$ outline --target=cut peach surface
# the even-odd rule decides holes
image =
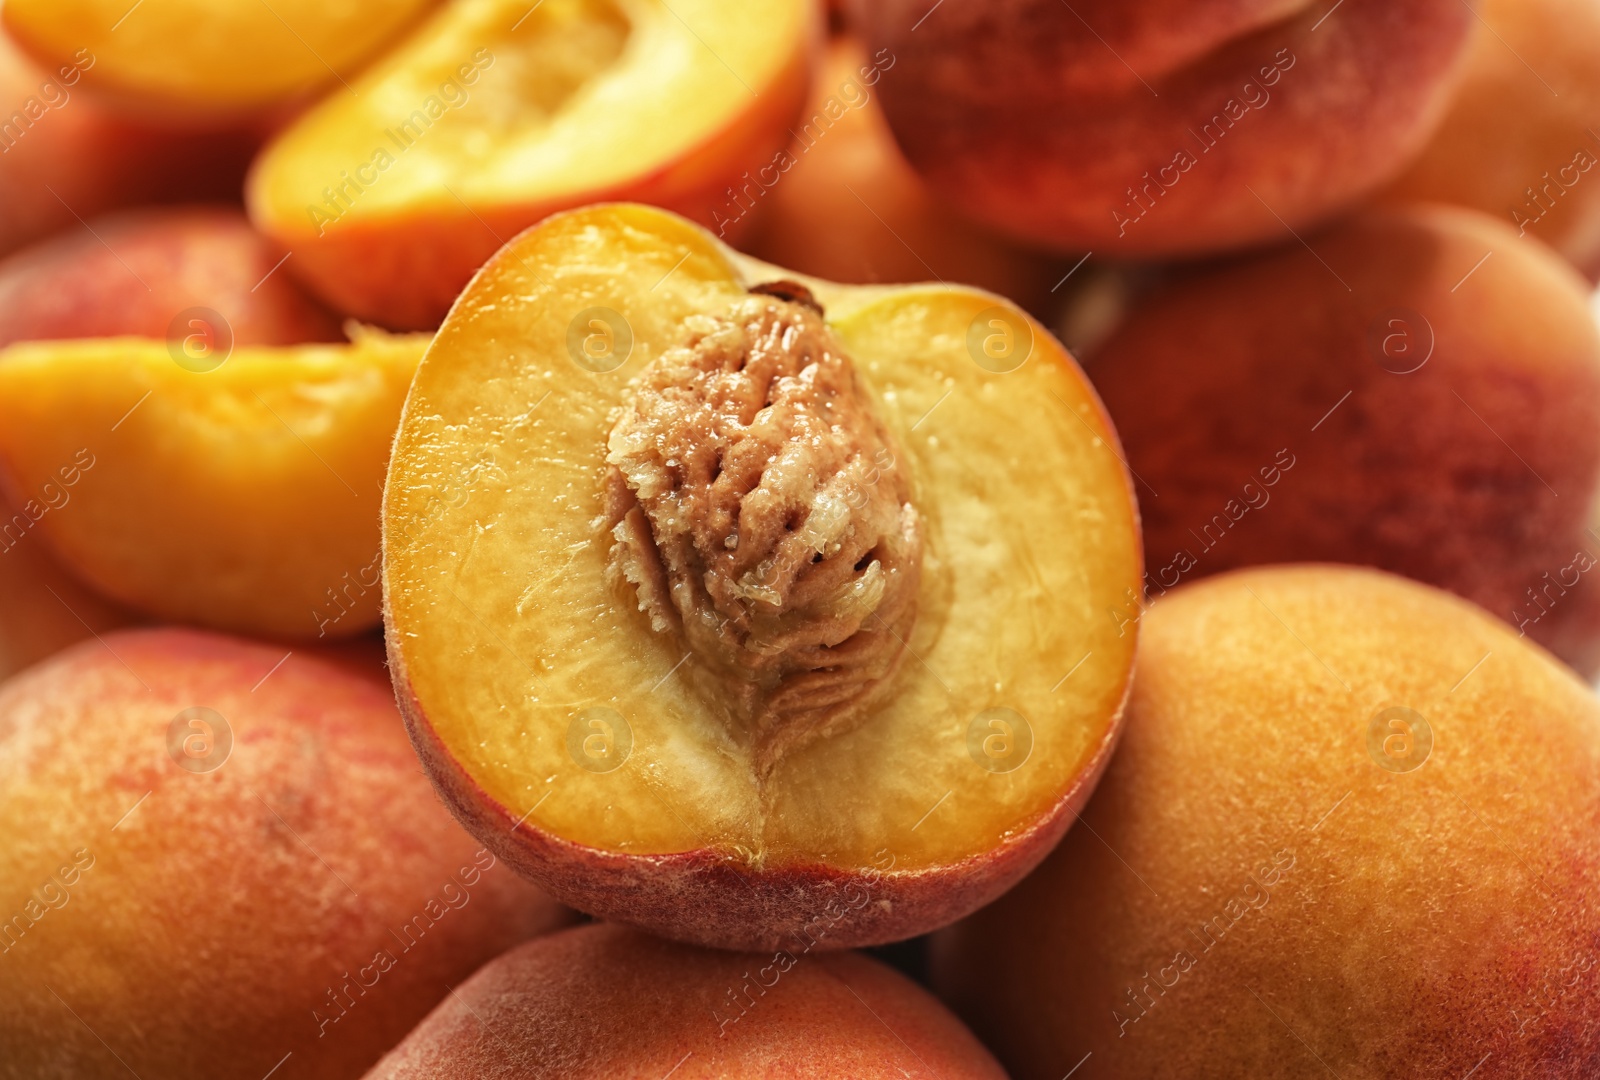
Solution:
[[[925,1076],[953,1080],[1003,1080],[1004,1074],[986,1050],[927,992],[873,959],[849,953],[822,956],[719,953],[651,938],[617,925],[576,927],[512,950],[486,965],[367,1074],[368,1080],[461,1080],[512,1075],[521,1080],[715,1080],[731,1077],[805,1077],[814,1080],[886,1080]],[[503,1071],[510,1060],[518,1063],[514,1074]]]
[[[557,215],[518,238],[479,272],[430,347],[410,393],[385,495],[384,578],[391,668],[415,744],[450,806],[490,848],[575,907],[681,938],[725,947],[768,948],[802,939],[833,947],[913,936],[992,899],[1035,864],[1067,828],[1114,744],[1135,636],[1113,613],[1130,604],[1141,573],[1136,511],[1115,435],[1083,374],[1052,338],[1007,301],[963,286],[848,287],[793,276],[732,252],[694,224],[652,207],[610,204]]]
[[[431,7],[436,0],[222,0],[160,0],[130,5],[118,0],[7,0],[2,11],[6,28],[52,68],[87,53],[95,60],[90,85],[176,115],[252,110],[298,96],[325,84],[340,85],[368,59]]]
[[[230,356],[206,342],[165,342],[128,338],[22,343],[0,351],[0,478],[35,530],[70,569],[110,597],[162,618],[287,638],[349,635],[372,626],[378,616],[378,509],[390,440],[425,339],[362,332],[352,344],[237,348]]]
[[[358,675],[352,666],[212,633],[164,629],[108,633],[38,665],[0,687],[0,980],[0,1078],[101,1080],[132,1075],[165,1080],[262,1080],[349,1080],[356,1078],[459,982],[499,952],[569,921],[569,915],[485,851],[438,804],[417,767],[381,669]]]
[[[818,11],[808,0],[782,0],[756,5],[724,0],[551,0],[530,6],[519,0],[455,0],[345,92],[335,92],[268,146],[252,172],[247,199],[256,224],[296,252],[294,269],[334,306],[349,314],[396,328],[432,328],[477,268],[512,235],[552,212],[605,198],[631,198],[669,207],[706,222],[734,213],[741,173],[767,164],[789,138],[787,130],[803,99]]]

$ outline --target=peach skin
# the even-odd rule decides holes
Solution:
[[[1256,563],[1312,560],[1370,564],[1434,584],[1473,599],[1589,676],[1600,664],[1600,538],[1594,533],[1600,485],[1600,339],[1583,280],[1546,246],[1479,212],[1444,205],[1374,209],[1294,246],[1194,273],[1147,297],[1094,356],[1090,370],[1115,419],[1141,487],[1151,595],[1200,575]]]
[[[1019,1080],[1078,1080],[1192,1077],[1268,1080],[1378,1080],[1398,1076],[1490,1080],[1600,1076],[1600,701],[1567,668],[1475,607],[1442,591],[1372,570],[1329,565],[1246,569],[1182,587],[1148,606],[1124,741],[1081,821],[1038,871],[1003,899],[934,939],[932,982]]]
[[[449,806],[483,842],[566,904],[679,939],[729,948],[841,947],[909,938],[997,897],[1045,855],[1092,787],[1114,742],[1135,640],[1104,617],[1140,580],[1137,514],[1114,434],[1080,369],[1044,329],[1001,298],[961,286],[847,286],[806,279],[738,255],[689,221],[652,207],[614,203],[555,215],[517,239],[483,268],[441,329],[418,370],[395,447],[384,507],[384,586],[391,671],[416,747]]]
[[[1600,158],[1600,6],[1590,0],[1484,0],[1464,79],[1446,117],[1417,161],[1386,191],[1392,198],[1438,200],[1477,208],[1511,222],[1520,232],[1547,242],[1594,280],[1600,277],[1600,174],[1593,171]]]
[[[510,946],[569,921],[569,916],[485,852],[432,797],[408,746],[386,681],[295,652],[204,632],[166,629],[109,633],[47,661],[0,687],[0,930],[0,1077],[102,1079],[129,1075],[206,1080],[354,1080],[472,970]]]
[[[185,338],[194,332],[189,319],[214,322],[216,332],[230,334],[234,344],[251,345],[343,340],[336,318],[300,290],[290,275],[280,272],[285,255],[253,231],[240,211],[221,206],[138,210],[101,218],[0,260],[0,346],[24,340],[128,336]]]
[[[1418,151],[1442,116],[1469,38],[1473,12],[1462,0],[1345,0],[1337,5],[1316,0],[1089,0],[946,0],[935,9],[919,0],[856,0],[853,21],[872,50],[887,49],[899,62],[880,94],[890,125],[912,164],[953,205],[1027,243],[1114,259],[1196,255],[1279,239],[1334,214],[1394,175]]]
[[[1004,1080],[1004,1074],[985,1049],[927,992],[877,961],[854,954],[729,954],[660,941],[613,924],[571,929],[512,950],[476,973],[368,1074],[366,1080],[463,1080],[500,1074],[514,1060],[518,1080],[707,1080],[726,1077],[806,1077],[818,1080],[878,1080],[927,1075],[952,1080]]]
[[[0,477],[38,535],[73,572],[108,596],[159,618],[292,640],[350,636],[374,626],[379,614],[378,512],[390,441],[426,338],[360,332],[351,344],[233,348],[198,331],[182,343],[125,338],[19,343],[0,352]]]
[[[775,163],[804,97],[821,14],[812,0],[775,0],[756,6],[733,0],[559,0],[530,6],[519,0],[454,0],[441,7],[419,30],[352,84],[354,94],[335,91],[271,142],[253,168],[246,199],[256,225],[295,253],[292,268],[325,300],[344,313],[396,329],[433,329],[478,267],[515,233],[555,211],[611,197],[662,204],[708,223],[733,214],[756,172]]]

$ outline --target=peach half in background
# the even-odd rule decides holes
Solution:
[[[171,342],[128,337],[19,343],[0,351],[0,478],[19,513],[0,527],[36,534],[72,572],[107,596],[159,618],[283,639],[348,637],[373,626],[379,617],[378,514],[391,437],[426,338],[360,330],[351,344],[230,347],[201,316],[191,338]]]
[[[1141,572],[1136,508],[1113,432],[1083,374],[1051,336],[1007,301],[964,286],[841,287],[741,257],[689,222],[661,210],[620,203],[555,215],[498,253],[462,296],[420,365],[396,443],[384,508],[385,600],[391,671],[416,747],[449,806],[487,846],[568,904],[673,937],[727,948],[827,948],[907,938],[954,919],[1002,893],[1051,849],[1088,793],[1114,742],[1135,639],[1110,613],[1130,602]]]
[[[782,149],[805,94],[820,11],[808,0],[778,0],[754,6],[737,0],[554,0],[529,6],[520,0],[452,0],[346,91],[336,90],[271,142],[253,168],[246,196],[256,225],[295,253],[294,271],[343,313],[397,329],[433,328],[477,268],[513,235],[552,212],[605,198],[630,198],[670,207],[710,224],[735,212],[734,189]]]

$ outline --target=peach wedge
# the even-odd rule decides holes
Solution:
[[[693,223],[657,209],[624,203],[557,214],[497,254],[462,296],[421,363],[396,443],[384,509],[385,604],[391,668],[415,744],[449,805],[490,848],[570,905],[674,937],[728,948],[835,947],[905,938],[949,921],[997,896],[1048,852],[1088,793],[1115,739],[1135,638],[1107,613],[1126,604],[1141,575],[1136,511],[1114,434],[1083,374],[1051,336],[1007,301],[971,288],[945,286],[855,287],[805,280],[735,254]]]
[[[406,390],[427,339],[362,332],[351,344],[228,348],[201,318],[189,340],[166,342],[129,338],[19,343],[0,351],[0,481],[5,483],[17,511],[0,528],[7,537],[36,531],[74,573],[116,600],[160,618],[283,638],[347,636],[371,627],[378,620],[378,509],[389,446]]]
[[[433,328],[476,269],[511,236],[554,211],[608,198],[631,198],[672,208],[706,222],[740,213],[736,188],[755,182],[740,174],[773,164],[804,97],[817,10],[809,0],[776,0],[755,6],[734,0],[553,0],[531,5],[519,0],[453,0],[345,92],[336,91],[268,146],[253,171],[246,195],[256,225],[296,253],[293,267],[324,299],[347,314],[399,329]]]

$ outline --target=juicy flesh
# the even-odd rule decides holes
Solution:
[[[333,94],[268,151],[258,172],[264,203],[300,223],[307,203],[324,204],[324,188],[334,191],[339,217],[392,213],[423,200],[457,208],[456,196],[471,204],[562,202],[576,191],[601,192],[639,180],[682,158],[751,109],[753,96],[780,76],[806,32],[806,5],[796,0],[757,5],[714,0],[674,0],[670,9],[658,0],[545,0],[531,9],[520,0],[461,0],[440,11],[429,25],[355,84],[359,95]],[[338,191],[346,176],[358,178],[361,191]]]
[[[967,349],[969,326],[997,300],[970,290],[926,286],[893,290],[818,288],[833,330],[851,355],[906,459],[926,533],[917,617],[892,694],[856,726],[797,749],[762,780],[750,755],[682,669],[703,663],[673,635],[653,632],[632,591],[607,582],[606,445],[630,380],[652,357],[684,340],[687,319],[727,308],[751,285],[779,275],[766,266],[736,266],[706,234],[669,215],[639,207],[601,207],[551,219],[490,265],[458,305],[421,366],[396,446],[386,497],[385,571],[392,647],[427,722],[467,773],[512,818],[589,847],[644,855],[712,848],[760,864],[880,865],[891,851],[898,869],[936,866],[989,851],[1051,809],[1101,744],[1126,687],[1135,634],[1116,619],[1140,573],[1131,494],[1085,380],[1042,333],[1028,362],[1005,376],[981,369]],[[632,351],[620,369],[598,374],[568,356],[568,324],[590,307],[611,307],[631,327]],[[968,746],[977,714],[1000,705],[1026,718],[1034,748],[1022,766],[1002,773],[979,766]],[[598,707],[625,721],[631,754],[612,771],[586,769],[569,747],[569,733]]]

